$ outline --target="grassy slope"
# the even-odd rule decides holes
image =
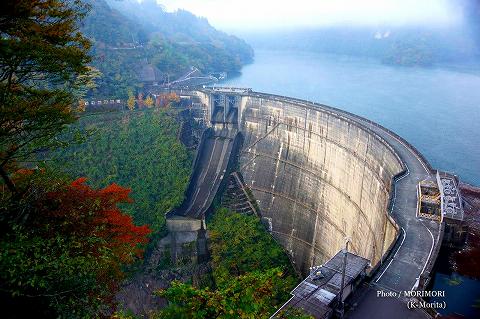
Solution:
[[[75,177],[85,176],[89,178],[89,183],[96,187],[103,187],[111,183],[116,183],[132,189],[131,197],[135,200],[133,204],[125,205],[124,210],[133,216],[136,224],[150,224],[155,229],[160,229],[164,224],[164,214],[182,201],[191,170],[191,155],[177,139],[179,125],[173,111],[156,110],[131,111],[89,115],[82,117],[77,125],[82,130],[94,130],[94,135],[83,144],[70,147],[57,153],[55,165]]]

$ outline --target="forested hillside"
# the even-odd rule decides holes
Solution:
[[[166,12],[154,1],[145,1],[141,4],[136,1],[124,1],[84,0],[91,6],[90,11],[83,22],[81,30],[93,41],[92,53],[94,57],[92,65],[103,74],[97,81],[97,88],[89,92],[90,96],[102,98],[116,97],[124,98],[128,95],[128,90],[141,91],[143,85],[136,72],[145,64],[150,64],[161,70],[163,78],[172,80],[187,72],[191,66],[197,67],[202,73],[219,72],[235,73],[239,71],[242,65],[251,61],[253,56],[253,50],[244,41],[214,29],[205,19],[199,18],[186,11]]]
[[[60,150],[54,154],[55,166],[73,177],[88,176],[87,183],[95,187],[102,187],[114,183],[130,188],[133,203],[122,206],[123,210],[132,216],[136,224],[147,224],[157,231],[164,225],[164,214],[182,201],[191,170],[191,156],[183,145],[177,138],[179,126],[175,112],[161,109],[147,109],[138,111],[113,112],[100,114],[88,114],[80,118],[76,126],[82,132],[93,132],[86,142]]]
[[[62,0],[34,1],[1,1],[0,46],[0,66],[2,77],[0,84],[0,304],[3,318],[108,318],[115,310],[114,297],[119,286],[127,275],[126,269],[142,260],[145,246],[149,240],[150,227],[133,225],[132,217],[119,209],[130,202],[130,190],[115,184],[105,185],[100,190],[86,184],[86,175],[74,180],[62,174],[49,162],[39,163],[36,154],[53,154],[60,145],[66,146],[74,140],[65,139],[65,130],[75,124],[78,117],[76,106],[86,87],[90,87],[94,79],[90,63],[90,42],[78,30],[78,24],[88,10],[81,1]],[[80,171],[74,171],[72,176],[80,176]],[[97,156],[109,157],[109,152]]]

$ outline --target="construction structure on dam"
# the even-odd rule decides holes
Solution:
[[[329,318],[360,282],[367,278],[370,290],[399,292],[425,289],[446,229],[451,239],[461,241],[464,233],[462,205],[458,189],[458,179],[452,175],[436,171],[414,147],[393,132],[371,121],[341,110],[315,103],[281,96],[255,92],[250,89],[219,87],[177,90],[180,96],[191,101],[190,107],[196,121],[205,127],[194,162],[194,169],[185,199],[181,206],[167,214],[168,242],[173,258],[185,253],[185,244],[195,243],[194,252],[199,262],[208,258],[206,217],[215,201],[220,200],[235,208],[257,214],[274,237],[288,253],[296,269],[303,274],[305,287],[292,291],[292,299],[285,305],[301,308],[317,318]],[[362,305],[377,304],[381,315],[383,300],[368,297],[360,303],[353,316],[362,314]],[[322,267],[331,277],[320,285],[314,286],[315,270],[321,272]],[[318,295],[317,306],[307,301]],[[343,250],[347,237],[349,244],[349,251]],[[338,266],[345,255],[346,267]],[[228,200],[220,199],[224,191]],[[419,313],[418,318],[429,314]],[[399,297],[398,302],[407,302]]]

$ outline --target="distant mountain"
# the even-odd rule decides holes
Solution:
[[[248,63],[252,61],[253,51],[249,45],[244,41],[236,37],[217,30],[209,24],[205,18],[198,17],[187,11],[183,10],[178,10],[174,12],[168,12],[154,0],[145,0],[140,3],[135,0],[107,0],[112,7],[129,16],[133,17],[143,25],[146,29],[160,34],[173,41],[176,41],[185,45],[198,45],[205,47],[223,49],[241,63]]]
[[[90,12],[83,22],[81,30],[94,42],[92,53],[95,57],[93,65],[102,72],[102,77],[98,81],[98,88],[88,93],[92,97],[125,97],[129,91],[142,91],[142,82],[136,71],[143,68],[147,65],[162,73],[163,78],[175,79],[189,70],[192,66],[198,68],[202,73],[218,72],[237,73],[243,65],[252,61],[253,57],[253,50],[245,41],[217,30],[210,25],[206,19],[197,17],[189,12],[182,10],[171,13],[166,11],[154,1],[146,1],[139,3],[135,0],[114,1],[98,0],[83,0],[91,5]]]
[[[94,45],[102,47],[109,46],[116,47],[128,44],[144,42],[148,41],[146,32],[143,27],[132,19],[124,15],[117,10],[111,8],[109,4],[104,0],[83,0],[91,6],[91,10],[83,22],[82,32],[87,35],[90,39],[94,41]]]
[[[463,25],[455,28],[418,26],[419,27],[356,27],[340,26],[306,29],[286,30],[268,33],[242,34],[256,49],[291,50],[297,50],[338,54],[376,58],[388,64],[411,66],[415,65],[428,66],[438,63],[444,62],[463,61],[478,58],[480,50],[477,42],[471,34],[471,26]]]

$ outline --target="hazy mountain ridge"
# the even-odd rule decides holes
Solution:
[[[379,59],[388,64],[405,65],[417,65],[428,66],[436,63],[471,60],[479,56],[480,52],[478,42],[468,34],[468,29],[464,27],[459,27],[451,29],[444,27],[357,27],[339,26],[313,29],[288,30],[259,34],[246,34],[242,35],[256,48],[261,49],[286,50],[297,50],[370,57]]]
[[[155,0],[145,0],[139,4],[136,0],[107,0],[110,5],[127,16],[136,18],[143,27],[153,33],[158,33],[173,41],[179,42],[183,44],[198,45],[202,46],[208,44],[214,47],[224,49],[229,53],[233,55],[243,63],[251,62],[253,55],[253,51],[249,45],[243,40],[218,30],[211,26],[205,18],[198,17],[186,10],[179,10],[172,12],[166,12],[162,6],[157,4]]]
[[[215,72],[237,73],[242,66],[253,60],[253,50],[245,41],[217,30],[210,25],[206,19],[197,17],[189,12],[182,10],[172,13],[166,12],[152,0],[141,3],[130,1],[83,0],[91,6],[91,10],[83,22],[81,29],[93,42],[92,54],[94,58],[93,66],[101,71],[102,75],[98,81],[98,88],[88,93],[90,96],[103,97],[126,97],[128,91],[142,91],[142,84],[137,78],[135,71],[145,64],[152,64],[161,71],[166,78],[174,79],[194,66],[204,73]]]
[[[114,47],[127,44],[141,43],[146,41],[146,32],[143,27],[131,19],[125,16],[117,10],[111,8],[107,2],[103,0],[83,0],[91,6],[91,9],[81,25],[82,32],[90,38],[95,45],[105,46],[106,45]]]

